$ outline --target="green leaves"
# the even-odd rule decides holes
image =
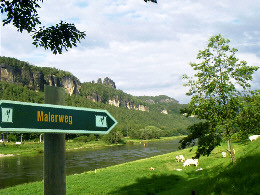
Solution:
[[[188,95],[192,96],[191,101],[188,105],[187,109],[189,114],[195,114],[200,119],[204,119],[208,124],[209,122],[211,128],[206,131],[201,130],[195,126],[190,127],[191,133],[187,139],[183,139],[182,146],[184,147],[186,143],[190,143],[191,140],[198,139],[198,146],[197,157],[201,154],[208,155],[211,150],[220,143],[220,140],[224,137],[231,138],[233,134],[239,131],[236,119],[243,109],[241,105],[242,94],[245,95],[250,86],[249,80],[252,80],[252,74],[260,67],[252,66],[248,66],[245,61],[240,61],[234,56],[238,50],[229,46],[228,43],[231,42],[227,39],[225,39],[220,35],[210,37],[208,47],[204,50],[199,52],[197,56],[199,62],[190,64],[196,72],[194,78],[184,75],[183,78],[189,81],[183,85],[189,87]],[[202,132],[198,136],[196,131],[197,131]],[[244,113],[243,117],[248,114],[250,113]]]
[[[198,95],[205,98],[225,96],[227,98],[231,97],[234,93],[239,94],[239,91],[236,86],[238,85],[245,89],[250,87],[249,80],[252,80],[252,74],[259,68],[252,66],[247,66],[247,63],[244,61],[237,62],[240,60],[234,56],[238,49],[230,48],[228,44],[230,41],[221,37],[221,34],[210,38],[208,46],[205,50],[199,52],[196,58],[202,61],[198,63],[192,63],[190,64],[197,73],[193,76],[196,78],[189,78],[186,76],[182,78],[190,80],[184,85],[190,87],[189,94],[192,95]]]
[[[33,44],[37,47],[42,47],[45,49],[49,49],[55,54],[62,54],[62,50],[68,51],[68,48],[76,47],[80,40],[85,38],[86,34],[78,30],[77,29],[74,24],[65,23],[61,21],[60,23],[55,26],[50,26],[52,27],[45,28],[45,26],[41,27],[40,26],[38,31],[36,26],[41,24],[37,11],[37,9],[41,8],[38,2],[43,2],[43,0],[11,0],[13,1],[5,0],[1,0],[0,7],[1,14],[6,14],[6,18],[3,21],[3,26],[12,23],[16,27],[19,32],[27,31],[29,33],[33,32],[32,39],[33,37]],[[147,3],[149,1],[157,4],[157,0],[143,0]]]
[[[0,5],[0,9],[2,14],[6,14],[6,19],[3,19],[3,25],[12,23],[16,27],[19,32],[23,32],[25,29],[29,33],[33,33],[32,37],[33,39],[33,43],[36,47],[40,46],[46,49],[50,49],[54,54],[62,54],[62,51],[68,51],[68,48],[76,47],[78,42],[80,42],[80,39],[84,39],[86,35],[85,32],[82,32],[77,29],[74,24],[70,24],[65,22],[61,22],[55,26],[51,26],[47,28],[44,26],[37,29],[37,25],[41,25],[37,11],[41,7],[38,3],[39,1],[43,2],[43,0],[14,0],[10,1],[6,0],[2,0]]]
[[[54,54],[60,53],[58,54],[62,54],[63,49],[64,50],[68,51],[68,48],[72,48],[72,46],[77,46],[76,42],[80,42],[80,38],[81,39],[85,38],[86,34],[84,32],[80,32],[75,26],[74,24],[65,23],[64,24],[62,20],[59,24],[56,24],[56,26],[52,26],[47,28],[43,27],[40,27],[40,30],[34,33],[35,34],[31,37],[34,39],[33,43],[36,47],[40,46],[46,49],[51,49],[51,52],[52,50]]]
[[[187,148],[185,147],[194,146],[197,142],[198,146],[198,147],[195,158],[199,158],[201,154],[202,155],[206,155],[209,156],[211,152],[216,146],[220,145],[221,140],[220,135],[220,134],[214,132],[214,126],[207,122],[200,122],[202,123],[195,124],[189,127],[188,128],[188,129],[190,133],[189,135],[181,140],[180,139],[180,144],[181,144],[179,148],[182,149]]]
[[[6,0],[2,0],[1,3],[0,8],[2,15],[5,11],[7,14],[7,18],[3,20],[3,26],[12,22],[14,26],[18,29],[19,33],[25,30],[29,33],[37,26],[35,25],[42,24],[40,23],[36,8],[40,8],[38,1],[44,2],[42,1],[44,0],[31,0],[27,1],[21,0],[14,0],[10,1]]]
[[[254,90],[256,91],[251,91],[251,93],[242,98],[241,99],[241,110],[239,114],[236,119],[236,121],[240,128],[239,134],[243,136],[243,135],[252,134],[259,134],[260,130],[260,90]]]

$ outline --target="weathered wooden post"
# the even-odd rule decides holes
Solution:
[[[44,133],[44,195],[66,195],[66,183],[65,162],[65,133],[58,134],[54,133]],[[65,105],[65,89],[46,85],[44,87],[44,98],[45,104]]]

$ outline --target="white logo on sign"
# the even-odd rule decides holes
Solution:
[[[2,108],[2,122],[11,122],[12,124],[13,120],[12,121],[13,118],[13,109],[11,108]]]
[[[107,127],[107,123],[106,116],[102,116],[96,115],[96,127]]]

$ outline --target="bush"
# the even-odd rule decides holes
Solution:
[[[123,135],[121,131],[118,129],[113,129],[109,134],[105,135],[102,137],[102,141],[106,142],[104,143],[112,144],[116,144],[122,142]]]
[[[96,141],[96,136],[93,134],[89,134],[91,135],[86,135],[77,137],[73,139],[73,141],[78,142],[85,142]]]
[[[145,127],[145,129],[141,129],[140,132],[140,138],[143,139],[158,139],[163,136],[164,136],[164,131],[159,128],[158,128],[154,126],[149,126]]]
[[[91,141],[96,141],[96,136],[94,134],[90,134],[88,137],[88,140]]]
[[[129,137],[133,139],[140,139],[140,131],[136,129],[130,129],[129,132]]]

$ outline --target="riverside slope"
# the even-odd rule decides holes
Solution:
[[[208,157],[201,157],[199,160],[199,167],[183,167],[182,163],[175,162],[175,155],[182,154],[187,158],[191,158],[194,154],[194,150],[190,153],[190,149],[181,150],[167,154],[114,166],[96,170],[77,175],[67,176],[67,194],[174,194],[191,194],[191,191],[201,194],[255,194],[259,193],[260,173],[259,161],[260,159],[260,139],[251,143],[247,142],[246,144],[236,143],[234,145],[237,157],[237,163],[233,165],[230,158],[221,158],[221,152],[226,150],[227,145],[223,144],[213,150],[212,154]],[[43,194],[43,182],[35,182],[0,190],[1,194]],[[149,170],[151,166],[155,170]]]

